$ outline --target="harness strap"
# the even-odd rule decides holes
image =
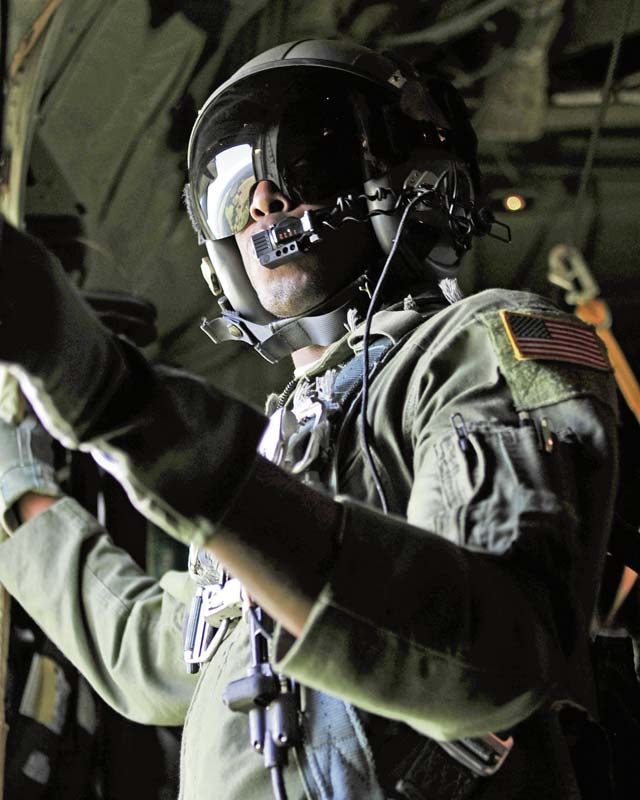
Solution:
[[[610,309],[606,301],[600,297],[600,289],[580,251],[575,247],[559,243],[549,252],[548,280],[565,291],[565,299],[568,304],[574,306],[576,316],[584,322],[593,326],[605,347],[614,372],[616,383],[630,410],[640,424],[640,385],[611,329],[612,321]],[[604,615],[607,625],[613,625],[616,616],[638,579],[638,572],[629,565],[628,548],[618,539],[619,554],[625,562],[609,611]]]
[[[575,311],[576,315],[585,322],[594,326],[599,336],[604,343],[612,365],[617,384],[629,408],[640,424],[640,385],[631,368],[627,359],[611,329],[611,314],[607,303],[600,298],[594,298],[588,301],[577,303]]]
[[[374,797],[374,786],[371,769],[374,763],[378,778],[384,785],[386,798],[401,800],[464,800],[479,780],[495,773],[502,765],[514,745],[511,737],[502,740],[489,732],[486,736],[440,743],[419,734],[402,724],[359,712],[345,702],[319,694],[315,701],[330,706],[331,713],[323,712],[324,725],[343,730],[344,742],[351,742],[350,758],[342,752],[340,769],[331,778],[335,785],[353,784],[356,773],[369,785],[366,792],[355,792],[354,796]],[[330,419],[333,433],[357,404],[364,377],[364,350],[352,357],[336,374],[324,403],[330,408]],[[312,470],[316,474],[326,466],[333,454],[330,446],[314,450],[313,461],[306,456],[313,450],[308,445],[321,423],[313,416],[309,405],[309,419],[302,417],[298,430],[289,439],[289,456],[300,457],[298,464],[304,469],[292,469],[310,480]],[[314,785],[322,800],[324,796],[319,777],[324,771],[316,769],[319,749],[309,726],[303,744],[305,756],[300,762],[308,784]],[[369,368],[371,377],[383,360],[403,343],[379,335],[369,346]],[[373,750],[373,759],[363,747],[359,733],[356,714],[361,715]],[[323,746],[327,745],[326,737],[322,736]]]

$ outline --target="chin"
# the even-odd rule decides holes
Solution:
[[[262,306],[270,313],[279,318],[286,318],[299,316],[313,308],[322,302],[327,297],[323,296],[308,296],[305,294],[297,294],[294,296],[281,296],[275,297],[272,295],[265,297],[259,297]]]
[[[265,309],[275,316],[281,318],[286,318],[300,315],[324,301],[332,293],[306,272],[302,274],[297,273],[291,274],[273,275],[273,280],[269,281],[268,286],[259,287],[257,291],[260,302]]]

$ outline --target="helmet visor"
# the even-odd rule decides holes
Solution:
[[[365,137],[351,95],[345,92],[345,83],[325,76],[288,70],[254,76],[249,87],[246,80],[230,88],[203,110],[195,128],[190,147],[190,187],[194,207],[208,239],[221,239],[241,231],[249,221],[252,190],[259,180],[271,180],[295,206],[303,203],[319,205],[335,202],[337,195],[361,190],[363,182],[363,152]]]

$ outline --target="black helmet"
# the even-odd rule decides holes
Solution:
[[[246,275],[234,237],[248,223],[251,191],[259,180],[270,180],[294,202],[335,205],[337,197],[364,194],[382,255],[388,253],[398,227],[399,213],[392,213],[391,189],[397,192],[409,174],[432,175],[432,183],[450,180],[453,166],[459,209],[471,205],[479,184],[475,138],[462,99],[446,81],[421,78],[412,68],[361,46],[340,41],[307,40],[276,46],[247,63],[209,97],[199,114],[191,135],[188,153],[189,179],[185,195],[192,219],[207,248],[212,277],[220,288],[223,317],[202,326],[214,340],[239,339],[252,343],[268,360],[275,360],[307,344],[329,344],[343,334],[347,307],[357,290],[351,286],[296,319],[279,320],[264,309]],[[420,229],[407,235],[413,261],[427,262],[447,275],[457,266],[468,241],[451,235],[449,218],[423,219],[414,222]],[[414,238],[423,243],[414,248]]]

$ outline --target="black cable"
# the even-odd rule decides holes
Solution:
[[[612,42],[613,46],[602,91],[602,99],[592,129],[574,207],[574,216],[570,242],[575,245],[582,213],[582,207],[588,184],[592,171],[597,146],[610,100],[611,90],[623,40],[628,27],[635,0],[628,0],[626,12],[621,19],[621,25]]]
[[[284,780],[283,770],[281,766],[278,765],[270,768],[272,789],[275,800],[288,800]]]
[[[261,622],[256,611],[256,607],[252,605],[249,605],[249,612],[254,622],[255,626],[258,631],[265,639],[269,640],[273,639],[273,634],[269,632]]]
[[[401,234],[409,214],[413,210],[413,206],[422,199],[422,194],[418,194],[409,201],[404,210],[395,235],[393,243],[372,294],[365,320],[363,335],[363,377],[360,401],[360,431],[364,456],[384,512],[388,514],[388,502],[377,469],[373,460],[369,438],[369,428],[367,420],[367,415],[369,384],[369,346],[371,325],[380,294],[399,244]]]

